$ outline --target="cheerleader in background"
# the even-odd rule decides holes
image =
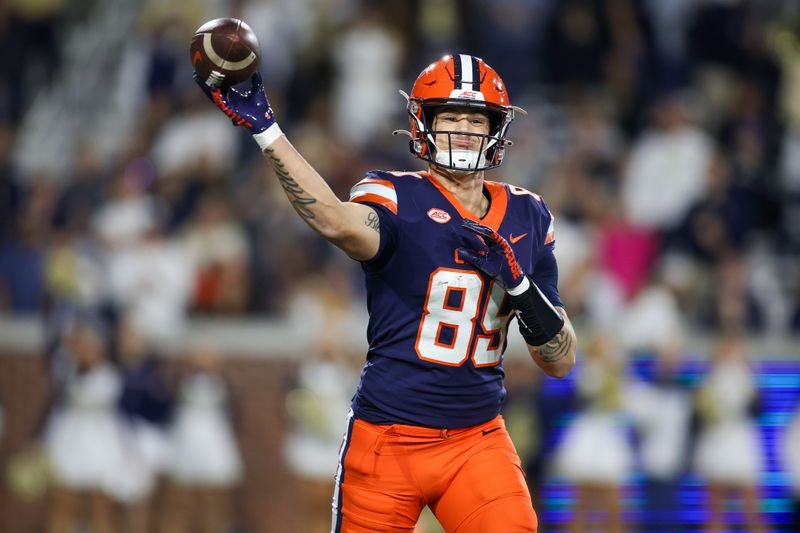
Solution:
[[[160,361],[134,321],[128,316],[119,322],[116,338],[118,361],[121,370],[123,385],[119,406],[122,415],[126,447],[126,476],[119,481],[120,492],[123,492],[120,523],[125,533],[148,533],[152,531],[156,488],[167,457],[168,447],[166,428],[170,414],[171,396],[164,378]]]
[[[329,530],[331,519],[330,502],[335,472],[334,466],[341,444],[342,436],[347,428],[345,418],[336,415],[348,408],[351,394],[358,374],[342,349],[334,342],[328,345],[320,344],[314,354],[300,365],[296,379],[296,387],[288,392],[286,398],[286,407],[290,423],[283,446],[285,460],[293,474],[298,492],[302,498],[305,510],[302,519],[304,526],[303,531],[313,532]]]
[[[694,457],[696,471],[707,482],[709,515],[707,531],[717,533],[724,531],[724,519],[723,512],[729,500],[741,500],[746,530],[751,533],[766,532],[759,508],[758,481],[764,465],[764,454],[760,438],[752,414],[757,398],[757,390],[752,371],[748,364],[744,341],[738,333],[726,333],[718,342],[713,358],[711,368],[699,391],[697,408],[699,412],[701,426]]]
[[[621,390],[623,365],[614,340],[610,336],[596,335],[587,344],[577,378],[577,390],[579,399],[585,406],[566,430],[562,443],[557,452],[556,465],[559,472],[575,484],[575,507],[572,532],[579,533],[591,530],[595,525],[603,531],[610,533],[621,533],[625,531],[622,513],[622,485],[632,466],[633,451],[626,434],[627,430],[621,406]]]
[[[643,533],[674,533],[684,530],[680,511],[679,494],[681,479],[688,466],[688,456],[692,407],[692,394],[687,383],[682,379],[682,358],[678,350],[662,345],[650,350],[655,356],[652,374],[629,385],[624,394],[626,407],[636,428],[639,458],[642,474],[643,496],[643,511],[639,531]]]
[[[161,531],[165,533],[186,533],[190,532],[217,533],[233,528],[233,495],[242,477],[243,467],[230,416],[230,391],[224,378],[218,356],[208,346],[198,345],[193,348],[189,360],[189,370],[180,380],[177,391],[174,415],[169,433],[171,451],[165,469],[167,477],[166,499]]]
[[[285,405],[289,423],[283,445],[284,460],[292,473],[296,490],[300,497],[304,511],[298,518],[300,531],[312,533],[331,530],[331,496],[334,491],[334,478],[343,435],[347,432],[347,419],[341,415],[348,411],[359,374],[360,358],[351,353],[341,332],[354,330],[353,322],[358,321],[361,316],[354,316],[352,302],[356,300],[350,281],[342,269],[329,267],[324,275],[309,277],[291,294],[288,307],[292,323],[303,324],[310,342],[310,348],[298,368],[291,387],[287,392]]]
[[[123,436],[116,404],[121,394],[121,380],[116,368],[108,361],[106,340],[102,326],[83,317],[70,328],[63,348],[68,364],[62,392],[48,419],[44,440],[46,452],[52,468],[53,480],[48,528],[49,533],[70,533],[77,526],[88,523],[94,533],[110,533],[116,531],[115,508],[114,500],[118,481],[124,474],[118,470],[125,460]]]

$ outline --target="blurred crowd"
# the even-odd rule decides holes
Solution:
[[[561,297],[583,335],[577,380],[582,409],[553,459],[560,472],[577,483],[578,527],[594,518],[593,502],[608,501],[607,531],[622,529],[618,489],[635,460],[617,416],[622,412],[638,430],[651,501],[672,502],[691,434],[697,435],[695,468],[709,480],[713,527],[720,525],[729,487],[739,488],[751,531],[762,530],[754,492],[764,455],[752,424],[754,385],[741,339],[752,333],[792,338],[800,334],[800,4],[793,0],[403,0],[237,0],[131,1],[7,0],[0,9],[0,249],[0,315],[47,317],[53,378],[63,405],[85,406],[102,427],[102,413],[140,383],[125,354],[180,340],[190,317],[302,316],[321,332],[328,328],[329,309],[344,314],[363,305],[360,268],[309,230],[291,208],[254,142],[208,103],[192,81],[188,49],[191,33],[206,20],[223,16],[241,17],[253,28],[262,46],[261,71],[281,127],[342,199],[368,169],[420,169],[403,140],[390,134],[408,123],[403,96],[420,70],[445,52],[479,55],[498,71],[508,87],[512,103],[529,111],[509,128],[514,143],[502,167],[489,176],[542,194],[554,214]],[[174,402],[151,403],[128,429],[141,454],[130,486],[111,481],[123,500],[148,492],[148,465],[167,464],[174,479],[206,475],[230,488],[242,473],[224,416],[225,386],[218,379],[191,374],[178,394],[188,402],[184,415],[176,416]],[[292,456],[300,447],[329,449],[341,433],[310,417],[306,389],[348,382],[326,359],[298,373],[299,392],[288,395],[287,408],[298,417],[285,460],[313,478],[324,468]],[[218,470],[197,473],[163,457],[181,447],[180,419],[217,435]],[[688,334],[705,333],[721,339],[705,385],[689,391],[675,376]],[[81,438],[79,417],[47,426],[52,458],[66,482],[102,487],[108,479],[68,477],[84,470],[58,454],[58,443]],[[623,379],[629,354],[655,354],[659,371],[634,386]],[[72,511],[70,491],[57,495],[52,530],[62,530]],[[225,497],[213,494],[209,522],[228,513]],[[109,435],[103,457],[117,465],[116,442]],[[202,353],[196,360],[197,375],[215,376]],[[343,392],[332,385],[316,396],[338,401]],[[96,530],[104,531],[104,503],[99,501]],[[691,433],[693,417],[714,430]],[[721,442],[737,442],[736,452],[720,453]],[[175,492],[176,507],[189,496]],[[308,497],[321,491],[311,482]]]
[[[286,314],[293,296],[309,276],[332,269],[352,279],[349,289],[360,306],[359,266],[339,256],[295,217],[251,140],[229,124],[193,85],[187,53],[189,36],[202,21],[221,15],[241,16],[261,39],[263,75],[281,126],[342,198],[367,168],[418,169],[404,142],[389,133],[407,124],[401,95],[424,65],[447,51],[465,51],[482,57],[505,78],[513,103],[530,111],[511,126],[516,145],[493,177],[542,193],[555,215],[562,294],[572,316],[594,330],[627,313],[638,317],[645,331],[651,322],[673,323],[676,315],[697,330],[731,329],[793,335],[800,326],[799,218],[800,214],[800,77],[800,8],[791,1],[503,0],[489,3],[460,0],[367,3],[356,0],[255,1],[192,0],[176,6],[159,2],[82,2],[42,1],[6,2],[0,14],[4,47],[0,135],[0,305],[9,314],[57,312],[66,308],[126,309],[149,337],[164,339],[180,331],[187,315]],[[677,323],[660,333],[674,338]]]

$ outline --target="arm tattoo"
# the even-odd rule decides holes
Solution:
[[[561,359],[570,353],[572,349],[573,341],[572,337],[569,333],[567,327],[564,327],[548,342],[538,347],[541,359],[546,363],[552,363]]]
[[[370,228],[379,233],[380,233],[380,220],[378,216],[375,212],[370,212],[365,222],[365,225]]]
[[[310,197],[306,192],[289,173],[281,160],[274,154],[274,150],[267,148],[264,152],[272,162],[280,183],[292,205],[299,215],[305,219],[315,219],[315,214],[308,206],[317,202],[314,198]]]

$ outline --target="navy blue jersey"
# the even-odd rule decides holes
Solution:
[[[379,214],[381,225],[381,247],[375,258],[364,263],[369,317],[367,358],[353,402],[354,416],[376,424],[399,423],[441,428],[465,427],[488,421],[498,414],[505,397],[502,360],[511,313],[505,291],[492,280],[458,257],[457,247],[477,246],[476,236],[461,226],[463,218],[472,218],[498,231],[511,245],[523,270],[555,306],[562,306],[557,289],[557,272],[553,250],[553,217],[540,197],[524,189],[499,182],[485,181],[485,189],[492,199],[488,213],[480,219],[465,209],[434,177],[427,173],[372,171],[351,190],[350,200],[372,206]]]

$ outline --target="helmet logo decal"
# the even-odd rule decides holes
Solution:
[[[447,212],[441,209],[437,208],[431,208],[427,213],[430,219],[440,224],[445,224],[451,220],[451,215]]]
[[[458,89],[454,89],[450,94],[450,98],[460,99],[475,100],[484,100],[484,93],[477,91],[464,90]]]

